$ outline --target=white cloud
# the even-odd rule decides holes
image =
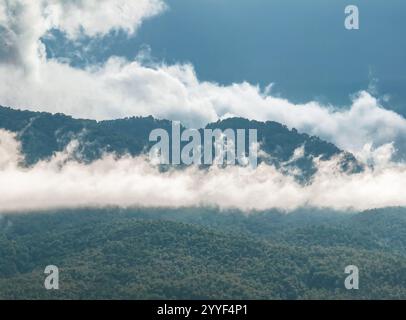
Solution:
[[[44,0],[44,11],[47,18],[52,26],[66,33],[71,38],[76,38],[83,33],[89,36],[96,36],[105,35],[111,31],[120,29],[132,35],[145,19],[161,13],[166,7],[165,3],[160,0],[77,0],[73,1],[49,0]]]
[[[14,167],[18,166],[19,162],[23,159],[20,154],[20,145],[16,138],[14,134],[8,133],[4,130],[0,130],[0,171],[5,170],[10,167]]]
[[[316,102],[299,105],[295,105],[287,100],[263,94],[259,88],[246,83],[222,86],[212,83],[199,81],[190,65],[161,66],[154,68],[144,66],[137,61],[129,62],[113,57],[103,66],[85,70],[77,69],[53,60],[44,62],[41,66],[40,78],[34,79],[27,77],[10,65],[0,66],[0,98],[1,104],[24,108],[37,111],[62,112],[81,118],[110,119],[136,115],[147,115],[181,121],[192,126],[200,126],[218,119],[233,115],[264,121],[271,120],[283,123],[300,131],[319,136],[347,150],[357,153],[363,150],[364,145],[371,143],[376,147],[401,139],[406,133],[406,120],[398,114],[382,108],[376,99],[366,92],[361,92],[354,100],[351,106],[344,110],[336,110],[330,106],[323,106]]]
[[[353,175],[347,175],[339,171],[336,161],[319,162],[319,170],[312,183],[304,186],[299,184],[291,177],[282,174],[272,166],[262,164],[255,169],[232,166],[224,169],[213,167],[207,171],[191,167],[185,170],[176,170],[163,173],[153,166],[143,157],[124,157],[117,159],[111,154],[90,164],[83,164],[70,160],[68,152],[58,154],[48,161],[43,161],[30,168],[19,167],[17,162],[20,157],[19,146],[12,133],[0,130],[0,155],[8,155],[0,164],[0,181],[8,181],[0,184],[0,212],[11,212],[68,208],[116,206],[123,207],[173,207],[215,206],[223,209],[236,208],[244,211],[274,209],[290,211],[305,206],[343,210],[362,210],[392,206],[406,206],[404,191],[406,187],[406,165],[389,163],[376,169]]]
[[[165,6],[161,0],[113,1],[99,1],[91,0],[43,0],[39,1],[23,0],[0,1],[0,43],[0,104],[37,111],[61,112],[81,118],[110,119],[136,115],[147,115],[181,121],[189,126],[200,126],[218,119],[234,115],[263,121],[273,120],[332,142],[342,148],[355,153],[363,152],[365,145],[370,144],[375,148],[390,143],[404,142],[406,131],[406,120],[400,115],[381,107],[378,100],[366,92],[360,92],[346,109],[338,109],[315,102],[295,104],[285,99],[273,97],[271,87],[262,92],[258,86],[244,83],[222,86],[215,83],[199,81],[192,66],[188,64],[145,66],[139,60],[129,61],[113,57],[105,64],[100,66],[89,66],[86,70],[74,68],[57,60],[47,60],[44,53],[44,46],[40,39],[52,28],[57,28],[67,33],[70,38],[77,38],[81,31],[89,36],[102,35],[119,28],[131,33],[135,32],[144,19],[163,11]]]
[[[41,40],[50,30],[57,29],[63,32],[72,40],[76,39],[82,35],[95,36],[103,36],[113,30],[122,30],[130,34],[134,33],[144,20],[162,12],[167,7],[162,0],[139,0],[133,1],[119,0],[0,0],[0,62],[13,63],[15,67],[23,68],[26,77],[31,76],[39,77],[42,70],[46,66],[44,45]]]
[[[390,143],[379,146],[378,148],[373,148],[372,144],[366,144],[363,148],[357,155],[358,159],[363,163],[372,165],[377,168],[381,168],[386,166],[393,160],[393,156],[396,152],[396,150],[393,143]]]

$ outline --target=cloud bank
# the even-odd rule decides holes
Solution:
[[[69,155],[74,145],[67,151],[55,155],[52,159],[40,162],[29,168],[20,167],[18,163],[21,158],[19,142],[12,133],[0,129],[0,181],[8,183],[0,183],[0,212],[13,212],[68,208],[117,206],[125,208],[136,207],[171,208],[205,206],[226,209],[238,209],[248,212],[258,210],[277,209],[288,211],[303,207],[332,208],[338,210],[362,210],[392,206],[406,206],[404,191],[406,187],[406,166],[389,162],[391,147],[384,147],[376,153],[381,162],[377,167],[358,174],[350,175],[344,174],[338,168],[338,160],[318,163],[319,170],[312,183],[304,186],[297,183],[292,176],[282,174],[275,167],[262,164],[255,169],[232,166],[223,169],[213,166],[210,170],[206,171],[191,167],[185,170],[177,170],[161,172],[144,157],[124,157],[118,158],[108,153],[101,159],[89,164],[82,164],[70,159]]]
[[[62,112],[79,118],[110,119],[141,115],[180,121],[189,126],[199,127],[225,117],[238,116],[262,121],[273,120],[332,142],[344,149],[357,154],[362,152],[367,145],[377,148],[392,142],[406,154],[406,120],[398,114],[383,108],[377,99],[367,92],[360,92],[354,98],[352,104],[345,109],[338,109],[315,102],[295,104],[285,99],[272,96],[272,90],[263,91],[258,86],[247,83],[238,83],[225,86],[210,82],[200,82],[191,64],[166,64],[144,65],[140,59],[129,61],[113,56],[103,65],[91,65],[84,69],[75,68],[59,59],[47,59],[44,44],[41,39],[54,28],[64,32],[72,41],[79,40],[81,36],[101,37],[114,30],[123,30],[129,34],[134,34],[144,20],[163,12],[167,6],[160,0],[139,0],[135,1],[113,0],[38,0],[0,0],[0,104],[13,107],[37,111]]]

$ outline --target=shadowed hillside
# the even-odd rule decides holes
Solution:
[[[72,140],[76,140],[80,143],[75,151],[76,159],[87,162],[100,158],[104,152],[113,152],[119,155],[128,154],[136,156],[146,152],[152,147],[153,143],[149,142],[149,135],[152,130],[159,128],[172,132],[172,122],[165,120],[158,120],[151,117],[137,117],[99,122],[92,120],[80,120],[61,114],[53,114],[25,111],[19,111],[9,108],[0,107],[0,128],[17,133],[28,165],[34,164],[39,160],[48,158],[58,151],[63,151]],[[285,126],[275,122],[265,122],[251,121],[240,118],[233,118],[206,125],[210,129],[256,129],[258,134],[258,142],[262,151],[269,155],[268,157],[260,156],[258,160],[267,162],[288,172],[290,168],[300,168],[303,179],[309,177],[317,171],[312,159],[317,158],[327,160],[339,155],[343,156],[342,167],[345,171],[354,172],[361,170],[362,166],[357,162],[353,155],[343,151],[332,144],[306,134],[300,134],[294,129],[290,130]],[[289,161],[297,148],[303,148],[303,153],[299,158]],[[200,130],[202,137],[204,132]]]

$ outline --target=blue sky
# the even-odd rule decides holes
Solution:
[[[387,107],[406,115],[406,42],[404,34],[406,27],[406,2],[401,0],[328,1],[324,0],[299,1],[295,0],[168,0],[169,9],[159,16],[145,22],[135,35],[129,37],[125,32],[114,32],[101,39],[87,38],[74,47],[59,36],[52,41],[46,41],[49,55],[54,57],[69,56],[75,66],[104,61],[112,55],[124,56],[131,60],[144,47],[150,47],[152,56],[157,60],[170,64],[189,62],[195,67],[199,79],[213,81],[223,84],[246,81],[263,86],[274,83],[274,93],[299,104],[315,99],[337,105],[350,104],[350,95],[374,85],[378,96],[390,95],[390,103],[382,102]],[[360,31],[349,31],[344,28],[344,7],[349,4],[358,5],[360,12]],[[83,45],[91,42],[88,53],[83,51]]]

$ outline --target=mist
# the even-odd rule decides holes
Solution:
[[[262,163],[257,168],[233,166],[222,168],[214,166],[205,171],[193,166],[183,170],[173,169],[163,172],[145,156],[132,157],[128,156],[118,157],[113,154],[106,154],[100,159],[88,164],[81,163],[69,156],[75,148],[74,140],[64,152],[56,153],[52,158],[41,161],[30,167],[20,166],[23,159],[20,144],[13,133],[0,130],[0,213],[21,212],[69,208],[99,208],[113,206],[124,208],[170,208],[193,207],[214,207],[222,209],[238,209],[247,213],[271,209],[276,209],[288,212],[304,207],[327,208],[338,210],[363,210],[393,206],[406,206],[406,198],[403,193],[406,188],[406,165],[390,162],[393,149],[390,145],[372,152],[367,148],[363,151],[378,159],[374,168],[367,167],[363,172],[349,175],[340,171],[338,158],[327,161],[314,160],[318,168],[318,172],[308,184],[303,185],[296,181],[293,176],[279,171],[273,166]]]

